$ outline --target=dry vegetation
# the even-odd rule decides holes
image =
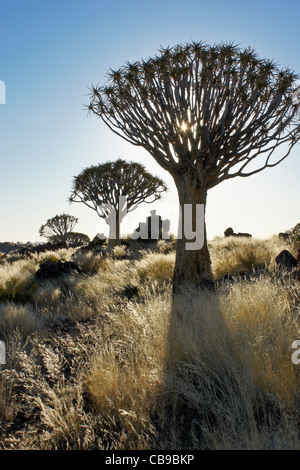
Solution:
[[[7,349],[7,363],[0,368],[0,449],[300,449],[300,367],[291,363],[292,342],[300,338],[299,305],[300,285],[288,280],[283,281],[274,264],[274,258],[285,247],[294,253],[297,247],[288,245],[274,237],[268,241],[230,238],[211,241],[210,246],[215,278],[219,279],[228,274],[248,274],[227,282],[219,282],[215,291],[198,292],[192,290],[173,300],[170,285],[175,256],[171,245],[160,241],[155,251],[140,250],[130,251],[130,246],[117,247],[111,258],[71,249],[37,255],[27,259],[13,255],[0,259],[0,339],[5,341]],[[77,261],[85,275],[67,275],[59,280],[37,283],[34,276],[41,262],[59,259]]]

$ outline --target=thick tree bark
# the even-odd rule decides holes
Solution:
[[[181,238],[177,239],[176,258],[173,279],[173,292],[179,292],[187,286],[204,288],[213,286],[213,277],[211,267],[211,261],[207,243],[205,220],[205,212],[207,197],[207,189],[199,184],[197,180],[189,173],[174,178],[178,192],[181,211],[182,215],[180,223],[181,227],[179,233],[181,232]],[[186,244],[192,242],[186,236],[184,229],[184,220],[187,215],[184,209],[185,204],[192,204],[192,217],[193,231],[196,231],[196,204],[204,204],[204,220],[198,221],[198,225],[200,221],[204,230],[204,235],[203,246],[199,249],[188,250]]]

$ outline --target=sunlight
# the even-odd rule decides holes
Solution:
[[[181,129],[184,133],[188,128],[187,123],[186,125],[184,121],[181,126]]]

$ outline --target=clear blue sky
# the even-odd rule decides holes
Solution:
[[[118,68],[127,60],[133,61],[153,55],[159,47],[195,40],[203,40],[209,43],[232,40],[246,47],[250,45],[255,48],[261,57],[269,58],[300,73],[300,0],[220,1],[178,0],[0,0],[0,79],[6,82],[6,105],[0,105],[1,138],[0,143],[0,241],[40,241],[38,229],[49,217],[66,212],[79,217],[80,221],[76,229],[93,237],[99,228],[97,213],[79,204],[69,205],[67,201],[71,188],[72,177],[89,165],[121,158],[144,163],[150,171],[164,177],[172,188],[172,180],[144,150],[132,146],[114,134],[94,117],[88,117],[82,106],[88,102],[87,87],[104,81],[108,68]],[[300,222],[299,199],[300,149],[298,145],[287,160],[274,169],[270,169],[248,179],[236,179],[223,183],[211,191],[208,198],[207,217],[208,236],[222,235],[227,227],[232,226],[236,231],[251,232],[254,236],[263,238],[287,229]],[[165,204],[157,207],[163,217],[177,216],[176,192],[172,189],[165,197]],[[147,205],[145,215],[150,211]]]

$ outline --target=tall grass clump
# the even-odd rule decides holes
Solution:
[[[9,338],[15,330],[18,330],[21,335],[25,338],[32,333],[41,329],[42,325],[42,321],[37,315],[33,308],[27,305],[17,305],[8,301],[7,303],[0,304],[0,324],[1,338]]]
[[[299,303],[299,290],[292,285],[275,282],[269,279],[259,279],[252,284],[241,282],[234,285],[223,298],[222,303],[228,326],[235,341],[238,345],[239,355],[244,357],[243,361],[247,364],[252,375],[253,380],[261,390],[274,395],[284,403],[292,403],[299,398],[300,382],[300,370],[292,364],[291,358],[293,341],[300,336]]]
[[[34,275],[36,268],[34,261],[26,259],[16,261],[13,263],[6,262],[0,265],[0,301],[12,300],[13,301],[26,301],[30,299],[36,288],[34,279]]]
[[[102,253],[94,253],[90,251],[78,251],[75,255],[74,253],[72,260],[76,262],[80,267],[85,274],[89,274],[91,275],[95,274],[99,271],[111,271],[113,264],[111,259],[104,257]]]
[[[174,267],[175,259],[175,253],[168,253],[167,255],[150,253],[145,256],[140,260],[135,263],[135,267],[136,273],[139,279],[140,283],[150,283],[154,281],[161,282],[165,281],[170,282],[172,279]]]
[[[292,247],[275,236],[268,240],[263,240],[247,238],[226,237],[222,239],[217,239],[211,243],[211,255],[214,278],[219,279],[229,274],[234,275],[242,274],[254,271],[275,268],[275,258],[282,250],[286,249],[294,251]]]

